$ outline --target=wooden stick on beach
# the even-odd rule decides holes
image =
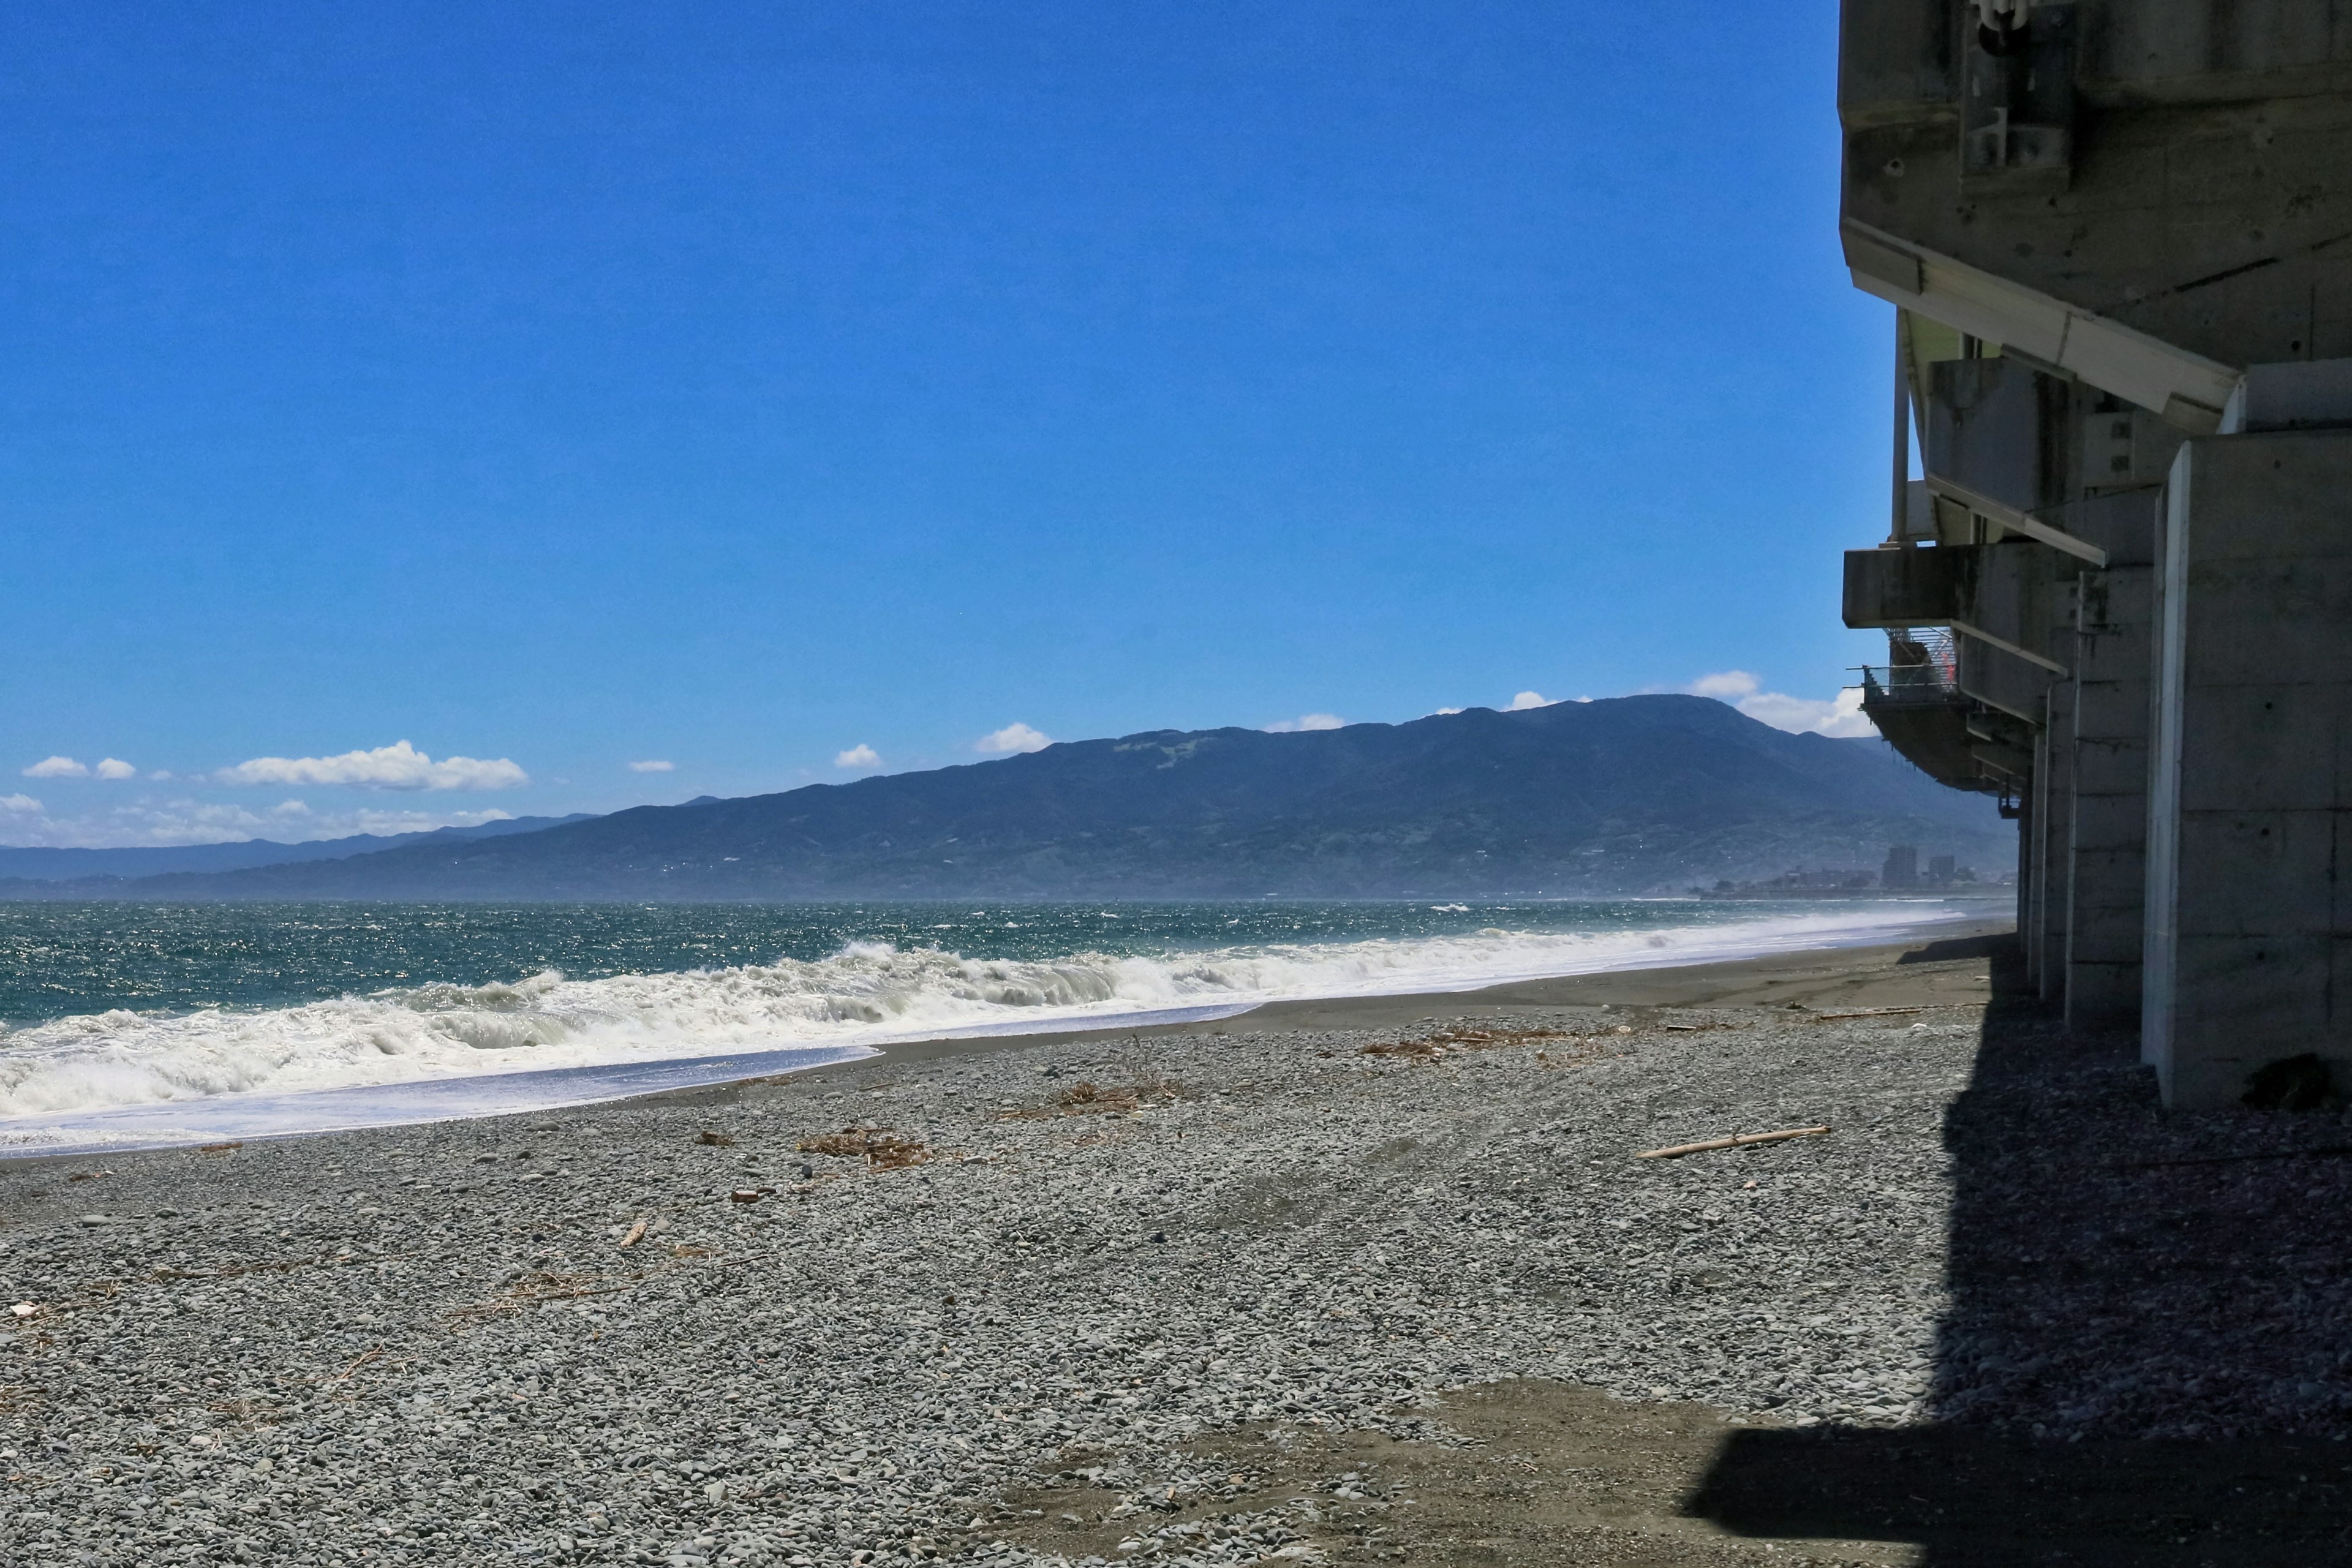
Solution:
[[[1828,1134],[1832,1130],[1829,1126],[1814,1126],[1752,1134],[1741,1134],[1643,1152],[1633,1156],[1642,1159],[1673,1158],[1702,1152]]]

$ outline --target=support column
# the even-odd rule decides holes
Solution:
[[[2036,842],[2042,891],[2038,909],[2036,986],[2044,1001],[2063,1001],[2065,994],[2073,860],[2071,851],[2073,818],[2071,801],[2075,781],[2074,731],[2075,687],[2072,680],[2060,679],[2050,686],[2037,770]]]
[[[2084,579],[2084,620],[2074,690],[2071,907],[2067,925],[2066,1021],[2070,1028],[2088,1031],[2134,1027],[2138,1022],[2141,1000],[2153,573],[2151,567],[2113,568]]]
[[[2144,934],[2148,752],[2153,647],[2155,497],[2144,494],[2110,497],[2077,509],[2083,531],[2108,551],[2109,564],[2079,576],[2074,665],[2074,756],[2065,1018],[2069,1028],[2091,1032],[2136,1028],[2140,1017]]]
[[[2143,1047],[2171,1105],[2216,1106],[2235,1102],[2263,1067],[2310,1053],[2329,1067],[2338,1089],[2352,1089],[2352,886],[2339,887],[2339,867],[2352,873],[2352,430],[2207,437],[2187,443],[2170,470],[2157,585],[2158,670],[2150,791]]]
[[[2045,967],[2043,943],[2047,879],[2042,842],[2042,825],[2048,817],[2049,743],[2046,727],[2038,726],[2034,731],[2032,773],[2019,825],[2021,858],[2021,915],[2019,932],[2026,984],[2041,995]]]
[[[2016,893],[2014,922],[2029,982],[2032,974],[2031,933],[2033,890],[2032,856],[2034,786],[2029,778],[2019,795],[2016,815],[2017,842]]]

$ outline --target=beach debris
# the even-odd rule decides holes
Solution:
[[[242,1140],[200,1145],[196,1148],[196,1152],[205,1155],[223,1155],[240,1150],[244,1145]]]
[[[1740,1134],[1642,1152],[1633,1156],[1640,1159],[1673,1158],[1697,1152],[1829,1134],[1832,1130],[1826,1125],[1781,1130],[1756,1134]]]
[[[113,1172],[106,1170],[76,1173],[68,1175],[68,1180],[71,1183],[84,1182],[111,1176]]]
[[[1001,1119],[1019,1121],[1047,1119],[1058,1116],[1101,1114],[1113,1115],[1130,1114],[1156,1103],[1169,1103],[1183,1098],[1183,1083],[1141,1067],[1129,1070],[1130,1083],[1108,1087],[1091,1080],[1080,1081],[1061,1091],[1050,1104],[1011,1107],[999,1112]]]
[[[1143,1103],[1143,1093],[1136,1087],[1119,1087],[1105,1089],[1090,1081],[1082,1081],[1057,1097],[1057,1104],[1064,1110],[1076,1113],[1098,1112],[1117,1114],[1134,1111]]]
[[[631,1247],[642,1239],[647,1228],[647,1222],[641,1218],[635,1222],[618,1242],[618,1246],[624,1247]]]
[[[1376,1042],[1359,1048],[1357,1055],[1424,1060],[1443,1058],[1449,1050],[1491,1049],[1550,1040],[1571,1040],[1577,1037],[1571,1031],[1557,1028],[1497,1029],[1456,1026],[1439,1029],[1421,1038],[1391,1042]]]
[[[1890,1006],[1830,1013],[1816,1013],[1809,1015],[1811,1021],[1818,1022],[1909,1016],[1933,1011],[1954,1010],[1982,1006],[1983,1003],[1959,1003],[1954,1004]]]
[[[705,1130],[698,1132],[695,1142],[698,1144],[707,1146],[726,1147],[734,1145],[736,1140],[730,1135],[710,1130]]]
[[[739,1188],[731,1191],[730,1194],[730,1201],[739,1204],[753,1204],[759,1202],[764,1194],[761,1189],[754,1188]]]
[[[12,1316],[20,1319],[26,1319],[37,1315],[40,1310],[37,1304],[27,1301],[13,1304],[9,1310]]]
[[[904,1168],[927,1163],[933,1156],[929,1147],[919,1140],[903,1136],[889,1129],[851,1127],[838,1133],[804,1138],[796,1145],[796,1152],[843,1157],[864,1157],[872,1168],[881,1170]]]

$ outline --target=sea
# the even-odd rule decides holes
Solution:
[[[0,1156],[199,1143],[540,1110],[821,1066],[919,1039],[1230,1017],[1270,1000],[1470,990],[1502,982],[1883,942],[1927,924],[1984,916],[1983,902],[1926,897],[1843,901],[1574,900],[561,905],[0,903]]]

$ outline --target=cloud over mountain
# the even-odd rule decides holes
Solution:
[[[1016,721],[981,738],[974,745],[974,751],[986,754],[1024,754],[1039,751],[1053,743],[1051,738],[1025,722]]]
[[[252,785],[336,785],[390,790],[500,789],[528,784],[528,773],[511,760],[452,756],[436,761],[404,739],[390,746],[320,757],[259,757],[220,771],[215,777],[220,783]]]

